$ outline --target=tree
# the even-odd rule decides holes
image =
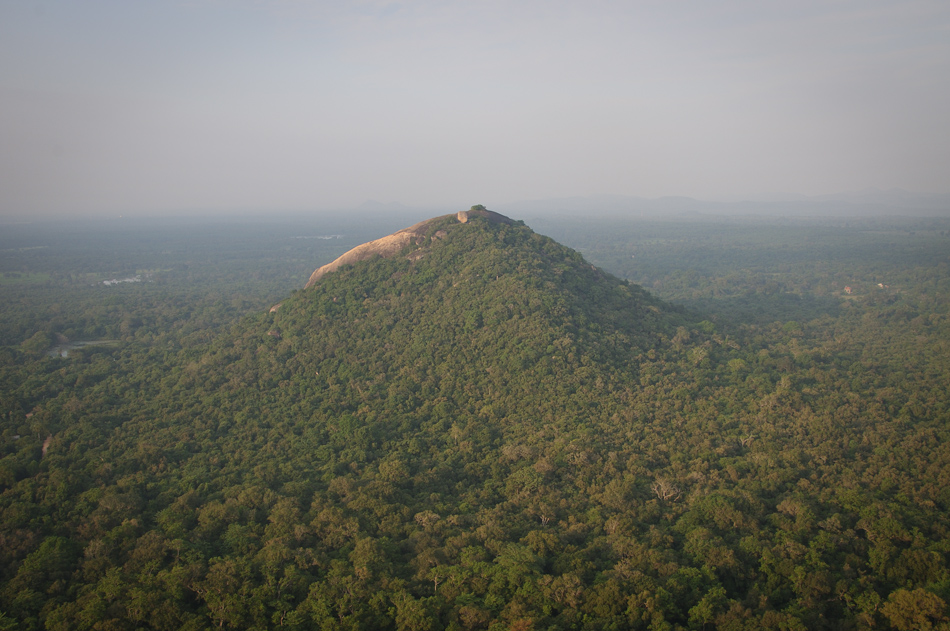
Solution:
[[[944,628],[938,623],[944,623],[948,621],[946,614],[947,604],[938,596],[921,588],[917,588],[912,591],[902,588],[890,594],[887,602],[882,605],[881,612],[898,631],[929,631],[936,628]]]

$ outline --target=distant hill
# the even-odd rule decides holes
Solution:
[[[863,191],[812,197],[792,194],[768,194],[739,197],[729,201],[709,201],[680,196],[674,197],[646,198],[616,195],[609,195],[517,201],[498,205],[500,211],[532,218],[553,214],[586,214],[604,216],[683,218],[700,215],[816,216],[950,216],[950,195],[914,193],[898,189],[885,190],[868,189]]]

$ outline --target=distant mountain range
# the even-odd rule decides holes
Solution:
[[[538,214],[562,213],[569,214],[577,213],[615,215],[620,214],[637,214],[645,216],[720,215],[809,216],[835,215],[840,216],[887,216],[891,215],[920,216],[950,215],[950,194],[915,193],[900,189],[880,190],[876,188],[860,191],[810,197],[796,194],[763,194],[729,200],[709,201],[679,196],[650,198],[616,195],[606,195],[528,200],[494,204],[500,212],[528,219]]]
[[[667,196],[656,198],[619,195],[601,195],[546,198],[493,203],[492,207],[505,214],[527,220],[555,215],[674,217],[686,217],[696,215],[733,216],[752,215],[776,217],[848,216],[950,216],[950,194],[913,192],[897,188],[885,190],[870,188],[864,190],[815,196],[809,196],[793,193],[766,193],[714,200],[704,200],[683,196]],[[405,205],[394,201],[386,203],[368,199],[353,209],[359,212],[381,212],[411,216],[423,208]]]

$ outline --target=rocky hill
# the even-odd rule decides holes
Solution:
[[[446,220],[454,215],[446,215],[420,222],[390,235],[360,245],[347,252],[330,263],[315,270],[309,279],[306,287],[311,287],[324,275],[338,269],[344,265],[351,265],[375,257],[388,258],[394,256],[410,245],[420,246],[428,239],[434,240],[443,238],[446,234],[446,230],[456,227]],[[468,211],[461,211],[454,216],[459,224],[466,224],[471,217],[480,217],[492,223],[512,224],[509,218],[479,206],[474,206]],[[436,224],[446,226],[444,229],[433,232],[429,229]]]

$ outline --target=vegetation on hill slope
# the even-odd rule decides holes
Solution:
[[[947,315],[899,300],[866,304],[825,325],[780,324],[746,330],[700,321],[587,264],[580,255],[524,227],[473,221],[460,230],[433,222],[429,239],[409,246],[402,257],[370,259],[338,270],[284,301],[279,311],[252,316],[210,343],[176,350],[138,345],[81,351],[70,363],[6,349],[2,400],[7,418],[30,408],[24,432],[2,460],[0,610],[23,629],[336,628],[425,629],[925,628],[946,623],[949,485],[947,378],[950,374]],[[52,433],[46,457],[39,446]]]

